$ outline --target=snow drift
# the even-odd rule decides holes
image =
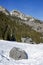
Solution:
[[[12,42],[8,41],[0,40],[0,65],[43,65],[43,44],[42,43],[38,44],[29,44],[16,42]],[[14,47],[21,48],[23,50],[27,53],[28,57],[28,59],[27,59],[23,60],[25,59],[19,60],[15,60],[9,57],[9,54],[10,50]]]

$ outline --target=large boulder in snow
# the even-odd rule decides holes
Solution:
[[[10,55],[9,56],[14,59],[16,60],[27,59],[28,59],[27,53],[23,50],[22,50],[19,48],[14,47],[14,49],[13,47],[10,51]]]

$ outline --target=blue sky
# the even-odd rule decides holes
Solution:
[[[43,0],[0,0],[0,6],[2,6],[6,8],[10,11],[14,10],[15,9],[19,10],[24,13],[28,15],[30,15],[41,20],[43,20]]]

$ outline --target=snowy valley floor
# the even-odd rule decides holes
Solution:
[[[29,44],[25,43],[13,42],[8,41],[0,40],[0,65],[43,65],[43,44],[42,43],[38,44]],[[13,47],[22,48],[20,49],[25,50],[28,55],[28,59],[27,59],[23,60],[25,59],[21,60],[15,60],[9,57],[9,53],[10,51]]]

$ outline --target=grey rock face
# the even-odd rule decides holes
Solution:
[[[25,51],[20,49],[21,48],[17,48],[15,47],[11,49],[9,56],[14,59],[16,60],[27,59],[28,59],[28,57]]]
[[[19,11],[14,10],[14,11],[11,12],[11,15],[14,16],[21,18],[23,20],[22,23],[24,23],[32,27],[32,29],[38,32],[43,33],[43,25],[42,21],[35,18],[31,16],[26,15]]]
[[[2,12],[6,14],[6,15],[10,15],[9,11],[3,7],[1,5],[0,8],[0,12]]]
[[[31,18],[31,16],[26,15],[23,13],[17,10],[13,10],[13,11],[9,13],[13,16],[15,16],[21,18],[23,20],[28,20],[26,19]]]
[[[32,39],[28,37],[24,38],[21,38],[21,41],[26,43],[35,44],[37,44],[33,41],[32,40]]]

